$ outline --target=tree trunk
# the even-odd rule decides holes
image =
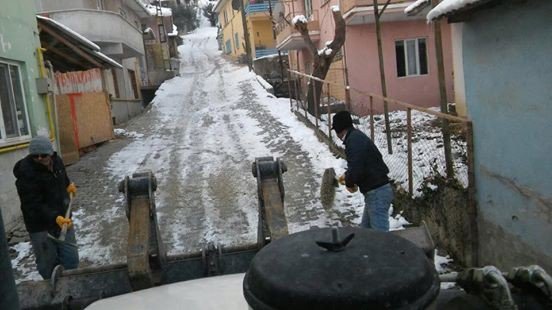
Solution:
[[[307,48],[313,56],[313,70],[311,75],[322,80],[326,77],[332,63],[333,59],[345,42],[346,25],[340,11],[336,6],[331,9],[336,26],[333,41],[320,51],[316,47],[312,41],[308,33],[308,23],[306,19],[297,21],[294,26],[301,34],[307,46]],[[308,87],[307,100],[309,113],[316,116],[315,110],[318,110],[320,106],[320,100],[323,83],[319,81],[309,80]]]

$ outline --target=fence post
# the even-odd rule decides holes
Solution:
[[[471,246],[471,266],[479,266],[479,240],[477,220],[477,207],[475,199],[475,176],[474,169],[475,165],[474,160],[474,150],[473,135],[472,122],[469,120],[466,124],[466,138],[468,174],[468,192],[467,211],[470,222]]]
[[[327,109],[328,127],[328,136],[330,140],[331,142],[332,140],[331,129],[332,123],[331,116],[330,99],[331,101],[330,90],[330,84],[327,84]]]
[[[317,129],[318,131],[319,129],[318,119],[319,117],[318,108],[319,102],[317,99],[316,93],[316,89],[315,84],[317,82],[311,79],[311,83],[313,92],[313,99],[314,105],[313,103],[314,108],[315,120],[315,125]]]
[[[291,83],[290,81],[291,77],[291,73],[288,69],[287,73],[288,75],[288,80],[287,82],[288,86],[288,90],[290,105],[290,111],[293,111],[292,95],[291,91],[292,91],[291,87]]]
[[[413,196],[413,174],[412,151],[412,133],[411,108],[407,108],[407,156],[408,178],[408,190],[411,197]]]
[[[370,96],[370,129],[371,133],[370,133],[372,141],[374,141],[375,137],[374,129],[374,125],[373,108],[373,98],[374,97]]]

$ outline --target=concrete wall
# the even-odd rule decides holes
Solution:
[[[416,21],[386,22],[382,23],[382,40],[388,97],[424,107],[439,106],[440,98],[437,75],[437,68],[432,25],[428,25],[424,20]],[[375,24],[363,24],[365,25],[347,26],[347,37],[345,45],[347,66],[349,74],[349,82],[352,88],[381,95],[381,90]],[[426,39],[428,65],[428,75],[398,77],[396,61],[395,40],[422,38]],[[450,27],[447,23],[442,26],[445,72],[448,99],[450,103],[453,97],[452,60],[450,32]],[[368,106],[369,98],[352,90],[351,94],[353,109],[356,113],[362,114],[366,112],[364,108]],[[375,106],[378,111],[382,111],[382,105]],[[390,110],[398,108],[390,106]]]
[[[48,135],[48,124],[45,105],[42,99],[37,93],[35,79],[39,77],[36,50],[40,46],[38,37],[34,3],[32,0],[22,0],[3,3],[0,12],[0,60],[18,64],[21,72],[25,98],[32,135],[39,134]],[[10,145],[0,145],[0,204],[7,230],[12,227],[16,219],[20,217],[20,205],[14,184],[15,180],[12,171],[15,162],[27,154],[27,148],[16,150],[9,150]],[[29,137],[19,142],[29,141]]]
[[[552,25],[551,21],[552,1],[526,1],[508,5],[504,4],[476,13],[463,26],[463,60],[468,114],[473,120],[475,151],[475,163],[477,200],[479,209],[480,255],[482,264],[496,264],[500,269],[518,265],[539,264],[552,273],[552,183],[551,179],[552,163],[551,157],[552,149],[552,93],[550,88],[552,79]]]

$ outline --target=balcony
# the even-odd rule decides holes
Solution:
[[[255,51],[255,59],[267,56],[272,55],[278,54],[278,49],[274,48],[256,48]]]
[[[108,11],[81,9],[49,12],[48,16],[65,25],[100,46],[103,53],[117,59],[144,56],[144,48],[141,31],[134,25],[129,22],[120,15],[116,13]]]
[[[246,15],[252,20],[259,19],[269,18],[269,1],[264,1],[260,0],[262,1],[252,1],[248,4],[246,5],[245,10]],[[270,5],[271,5],[273,9],[278,3],[278,1],[270,1]]]
[[[282,50],[297,50],[306,47],[306,45],[300,33],[295,28],[295,27],[284,20],[282,20],[276,25],[276,29],[277,39],[276,37],[277,44],[276,48]],[[318,17],[318,11],[314,11],[308,19],[307,27],[309,31],[309,34],[313,43],[317,43],[320,39],[320,29]],[[291,12],[286,15],[285,19],[291,23],[291,22],[295,16],[305,14],[302,12]]]
[[[347,25],[354,25],[374,23],[374,19],[373,0],[343,0],[342,7],[343,16]],[[409,0],[391,0],[384,13],[381,19],[382,22],[401,21],[423,19],[426,14],[419,14],[416,16],[408,16],[404,13],[404,9],[415,1]],[[385,0],[377,0],[380,8],[381,9],[386,2]]]

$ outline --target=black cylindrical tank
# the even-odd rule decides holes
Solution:
[[[256,254],[244,279],[244,294],[248,303],[253,310],[336,309],[423,309],[435,299],[439,291],[439,283],[438,276],[431,262],[427,259],[422,250],[407,240],[392,234],[367,229],[350,227],[338,229],[340,235],[343,239],[354,233],[353,239],[340,251],[332,251],[317,245],[316,241],[332,242],[332,232],[330,228],[310,230],[290,235],[272,242]]]

